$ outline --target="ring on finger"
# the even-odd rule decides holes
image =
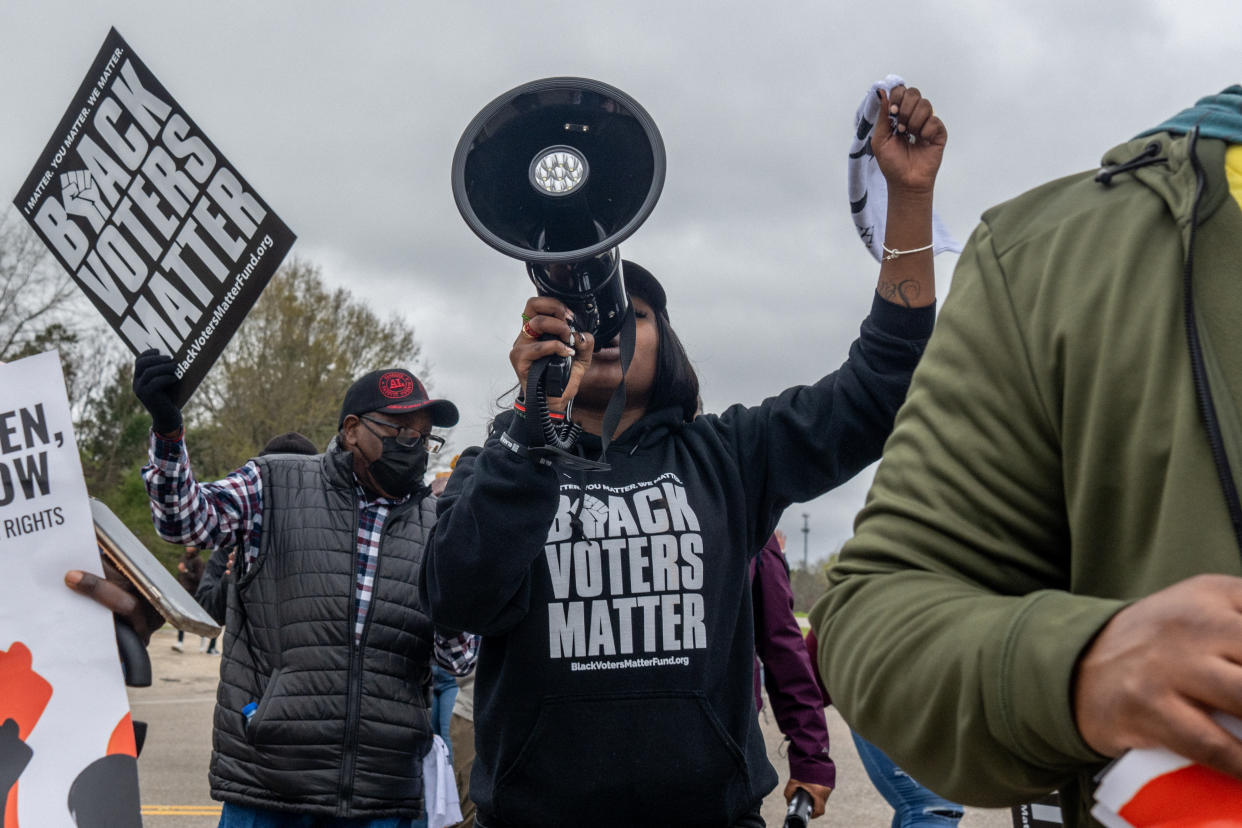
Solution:
[[[528,320],[524,320],[522,326],[522,333],[532,339],[538,339],[539,335],[530,325]]]

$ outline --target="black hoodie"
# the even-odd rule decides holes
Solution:
[[[777,783],[756,718],[752,684],[754,648],[748,562],[772,532],[784,508],[833,489],[878,458],[932,326],[934,308],[906,310],[877,298],[843,367],[811,386],[794,387],[750,409],[739,405],[685,424],[676,407],[648,413],[609,445],[609,472],[564,472],[511,452],[495,438],[507,428],[509,413],[499,417],[485,446],[463,453],[440,503],[425,576],[436,624],[482,633],[475,697],[476,758],[469,788],[485,828],[669,825],[725,828],[754,808]],[[599,439],[584,435],[587,456],[598,456]]]

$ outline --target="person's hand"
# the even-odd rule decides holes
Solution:
[[[564,410],[568,402],[575,396],[582,377],[591,362],[594,351],[594,340],[591,333],[571,331],[570,313],[564,304],[551,297],[536,296],[528,299],[523,314],[523,325],[510,352],[510,360],[523,391],[531,366],[536,360],[546,356],[572,356],[570,374],[563,397],[548,399],[549,409]],[[547,340],[539,339],[544,334],[554,337]]]
[[[830,787],[811,783],[801,782],[791,778],[785,787],[784,796],[787,803],[791,802],[796,792],[800,788],[805,790],[812,796],[813,804],[811,818],[817,818],[825,813],[826,802],[833,789]]]
[[[137,588],[106,560],[102,560],[105,578],[101,578],[91,573],[74,569],[66,573],[65,582],[71,589],[94,600],[130,626],[145,645],[149,644],[151,634],[164,623],[164,619],[154,607],[138,592]]]
[[[880,89],[881,112],[871,138],[872,151],[888,185],[890,196],[904,192],[917,193],[928,193],[932,191],[947,139],[945,124],[934,114],[932,104],[914,87],[897,86],[887,93]],[[895,129],[887,116],[896,117],[897,123]]]
[[[136,357],[132,387],[135,395],[151,415],[153,431],[161,435],[174,435],[180,430],[182,423],[181,412],[173,400],[173,390],[179,381],[175,374],[175,365],[171,357],[150,349]]]
[[[230,551],[227,561],[226,568],[223,575],[228,576],[232,574],[235,563],[236,555],[236,551]]]
[[[1201,575],[1161,590],[1121,610],[1107,623],[1079,659],[1073,689],[1073,707],[1079,732],[1088,745],[1105,756],[1116,756],[1131,748],[1163,747],[1220,772],[1242,779],[1242,743],[1211,719],[1210,711],[1220,711],[1242,718],[1242,578],[1219,575]]]

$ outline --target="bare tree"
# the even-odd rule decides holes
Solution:
[[[28,350],[50,326],[58,323],[67,328],[65,313],[78,303],[79,293],[69,274],[62,269],[39,238],[25,223],[12,207],[7,207],[0,214],[0,360],[8,360],[26,354]]]
[[[51,350],[59,351],[72,407],[76,418],[83,413],[87,398],[107,372],[105,355],[117,356],[121,349],[115,346],[105,324],[43,243],[12,206],[0,209],[0,361],[10,361]]]

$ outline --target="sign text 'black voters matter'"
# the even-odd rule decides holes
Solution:
[[[153,347],[172,356],[177,365],[179,406],[189,398],[240,324],[293,243],[295,236],[219,151],[113,28],[90,70],[14,202],[58,260],[135,354]]]

